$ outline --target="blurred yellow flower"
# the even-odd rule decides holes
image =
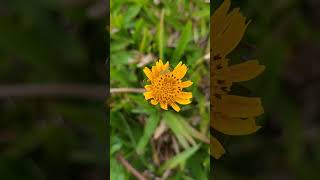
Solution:
[[[211,59],[210,64],[211,68],[211,127],[219,132],[229,135],[246,135],[256,132],[261,126],[256,125],[255,118],[263,113],[263,109],[260,98],[252,97],[243,97],[229,94],[231,89],[232,83],[246,81],[254,78],[262,72],[266,68],[262,65],[259,65],[257,60],[250,60],[240,64],[233,65],[229,65],[229,60],[227,56],[240,42],[249,23],[250,22],[246,22],[246,18],[241,15],[238,8],[232,10],[228,12],[231,4],[230,0],[225,0],[219,8],[214,13],[211,17],[211,37],[210,41],[211,49]],[[212,156],[217,159],[221,157],[225,152],[225,151],[221,143],[213,136],[211,136],[210,151]]]
[[[166,62],[166,64],[163,64],[162,60],[157,61],[155,67],[153,65],[151,70],[146,66],[143,71],[148,78],[148,80],[151,84],[145,86],[146,91],[144,94],[146,100],[151,99],[151,104],[156,106],[159,102],[162,109],[168,110],[168,105],[172,107],[175,111],[180,112],[180,107],[176,103],[176,102],[180,104],[186,105],[191,103],[190,99],[192,98],[192,92],[183,92],[182,89],[191,86],[193,83],[190,81],[183,81],[181,80],[185,75],[188,69],[186,65],[181,62],[171,71],[169,69],[169,62]]]

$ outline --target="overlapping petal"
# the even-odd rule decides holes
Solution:
[[[239,8],[236,8],[228,12],[231,5],[231,0],[225,0],[212,16],[211,19],[211,36],[210,40],[211,46],[211,74],[211,123],[211,127],[224,134],[231,135],[245,135],[253,133],[260,129],[260,126],[256,124],[256,118],[263,113],[263,109],[260,98],[254,97],[247,97],[237,96],[229,94],[233,83],[238,82],[247,81],[254,78],[260,74],[266,68],[262,65],[259,65],[258,60],[250,60],[243,63],[233,65],[229,65],[228,54],[235,49],[240,42],[249,23],[243,15],[239,12]],[[225,151],[222,145],[213,135],[211,138],[211,146],[210,151],[212,156],[217,159],[221,157],[225,152]]]
[[[186,81],[180,81],[185,75],[188,69],[186,65],[181,62],[176,66],[172,72],[169,69],[169,62],[163,63],[162,60],[158,60],[155,64],[151,69],[151,70],[147,67],[144,68],[143,71],[148,78],[151,84],[145,85],[145,89],[148,90],[144,94],[146,100],[151,99],[150,104],[155,105],[160,104],[160,107],[165,110],[168,110],[168,106],[171,106],[175,111],[180,112],[180,107],[176,103],[183,104],[181,105],[186,105],[191,103],[192,93],[190,92],[185,92],[181,89],[191,86],[193,84],[190,80]]]

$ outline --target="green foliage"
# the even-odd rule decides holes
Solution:
[[[112,95],[110,100],[111,114],[110,120],[111,128],[111,148],[112,154],[110,155],[112,166],[118,167],[119,163],[114,157],[120,152],[132,166],[140,172],[147,171],[160,178],[167,169],[173,169],[170,179],[197,179],[198,174],[201,180],[209,174],[210,167],[208,149],[208,145],[209,113],[208,93],[208,84],[204,83],[204,77],[209,77],[208,59],[204,59],[205,55],[209,53],[209,19],[210,9],[209,4],[202,1],[196,1],[190,2],[165,0],[157,4],[151,0],[118,1],[112,0],[111,5],[110,29],[111,45],[111,88],[121,88],[125,87],[142,88],[148,82],[143,72],[143,66],[151,67],[157,59],[161,58],[164,62],[169,61],[172,69],[180,60],[187,65],[189,69],[185,78],[195,83],[185,90],[193,93],[192,105],[182,106],[181,112],[177,113],[171,109],[167,111],[161,110],[159,106],[154,106],[144,99],[143,94],[124,93]],[[154,161],[155,151],[152,146],[157,146],[166,135],[174,137],[181,152],[162,160],[159,165]],[[119,168],[113,173],[115,178],[117,173],[121,178],[128,179],[135,179],[128,171]],[[159,128],[162,123],[168,128],[158,139],[154,139],[154,134]],[[161,148],[169,148],[173,146],[172,142]],[[199,172],[192,171],[195,163]],[[163,156],[164,152],[160,151],[158,156]]]

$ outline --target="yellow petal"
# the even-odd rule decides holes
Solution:
[[[244,118],[255,117],[261,115],[263,112],[263,107],[262,107],[260,98],[252,97],[246,97],[231,95],[222,95],[221,100],[217,101],[216,110],[216,112],[219,112],[228,116],[232,118]]]
[[[239,9],[235,9],[229,14],[233,14],[230,18],[230,23],[228,26],[226,30],[224,30],[222,34],[214,41],[212,45],[213,47],[214,54],[219,54],[223,56],[225,56],[231,52],[239,43],[241,40],[248,25],[248,23],[246,23],[246,21],[245,17],[240,14]]]
[[[183,89],[184,88],[191,86],[193,83],[189,80],[190,81],[185,81],[180,83],[180,85]]]
[[[159,71],[157,70],[157,66],[152,66],[152,71],[151,69],[153,76],[156,76],[157,75]]]
[[[152,86],[153,85],[148,85],[144,86],[147,91],[150,91]]]
[[[176,66],[172,72],[173,75],[177,75],[176,74],[179,70],[182,64],[181,60]]]
[[[152,79],[152,74],[151,70],[147,67],[146,66],[143,70],[143,71],[148,78],[151,79]]]
[[[167,103],[160,103],[161,108],[167,110],[168,110],[167,105]]]
[[[180,107],[175,103],[171,103],[170,105],[175,111],[179,112],[180,111]]]
[[[224,153],[225,155],[225,150],[219,141],[214,137],[210,136],[210,150],[211,154],[215,159],[219,159]]]
[[[254,78],[262,72],[265,68],[265,66],[261,65],[259,65],[257,60],[251,60],[240,64],[233,65],[228,68],[223,69],[219,71],[220,70],[218,70],[216,75],[217,79],[221,79],[228,80],[233,82],[237,82],[246,81]]]
[[[243,119],[235,118],[230,118],[226,116],[220,115],[215,116],[215,117],[214,121],[211,121],[211,126],[218,131],[225,134],[230,135],[247,135],[255,132],[261,128],[261,126],[257,126],[254,118]]]
[[[167,60],[166,64],[163,65],[163,69],[166,70],[169,66],[169,62]]]
[[[177,78],[180,79],[184,77],[188,69],[186,65],[184,64],[181,65],[176,69],[173,71],[173,75]]]
[[[190,92],[180,92],[182,93],[178,94],[178,97],[184,99],[188,99],[192,98],[192,93]]]
[[[146,100],[148,100],[152,98],[153,98],[153,96],[151,92],[145,92],[144,95]]]
[[[180,104],[186,105],[191,103],[192,102],[188,99],[177,98],[174,100]]]
[[[226,16],[231,4],[230,0],[225,0],[214,13],[211,18],[211,28],[210,26],[211,32],[212,34],[216,35],[220,32],[222,31],[223,26],[221,26],[225,21]]]
[[[163,65],[163,63],[161,59],[159,59],[156,63],[156,67],[158,71],[162,71]]]
[[[181,60],[178,64],[178,66],[177,64],[173,71],[174,72],[178,70],[182,64]]]
[[[158,103],[159,102],[153,99],[151,101],[152,106],[153,105],[157,105]]]

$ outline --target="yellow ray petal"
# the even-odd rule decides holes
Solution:
[[[147,91],[150,91],[152,86],[153,85],[146,85],[144,86]]]
[[[180,68],[182,64],[181,60],[178,64],[177,66],[176,64],[176,66],[172,72],[172,74],[176,74],[176,73]]]
[[[244,118],[255,117],[261,115],[263,112],[263,107],[262,107],[260,98],[252,97],[244,97],[232,95],[223,95],[221,99],[222,100],[217,101],[216,110],[216,112],[219,112],[228,116],[232,118]]]
[[[156,63],[156,68],[158,71],[162,71],[163,65],[163,63],[161,59],[159,59]]]
[[[159,102],[153,99],[151,101],[152,106],[153,105],[157,105],[158,103]]]
[[[147,67],[146,66],[143,70],[143,71],[148,78],[151,79],[152,79],[152,74],[151,70]]]
[[[246,23],[246,21],[245,17],[240,14],[239,9],[235,9],[229,14],[232,14],[228,28],[221,34],[219,38],[218,38],[212,43],[214,54],[219,54],[223,56],[225,56],[231,52],[239,43],[240,42],[249,23]]]
[[[257,60],[252,60],[239,64],[233,65],[228,68],[223,69],[219,71],[220,70],[217,71],[216,78],[219,79],[223,79],[228,80],[233,82],[237,82],[246,81],[254,78],[261,73],[265,68],[265,66],[259,64]]]
[[[247,135],[255,132],[261,128],[261,126],[257,126],[254,118],[244,119],[234,118],[230,118],[226,116],[220,115],[216,115],[214,121],[211,121],[211,126],[218,131],[225,134],[230,135]]]
[[[157,71],[157,66],[152,66],[151,70],[153,75],[153,76],[157,76],[159,73],[158,69]]]
[[[179,112],[180,111],[180,107],[175,103],[171,103],[170,105],[175,111]]]
[[[191,103],[192,102],[188,99],[177,98],[174,100],[180,104],[186,105]]]
[[[173,73],[173,74],[176,78],[180,79],[184,77],[188,69],[186,65],[184,64],[180,65],[182,66],[178,66],[180,67],[176,69]]]
[[[211,34],[217,35],[220,32],[223,27],[221,26],[225,21],[226,16],[231,4],[230,0],[225,0],[214,13],[211,18],[211,25],[210,30],[211,28]]]
[[[167,110],[168,110],[167,105],[167,103],[160,103],[161,108]]]
[[[163,65],[163,69],[161,70],[167,70],[169,66],[169,62],[167,60],[166,64]]]
[[[145,92],[144,95],[146,100],[148,100],[152,98],[153,98],[153,96],[151,92]]]
[[[210,150],[211,154],[215,159],[219,159],[224,153],[225,155],[225,150],[221,144],[215,137],[211,136],[210,137]]]
[[[184,88],[191,86],[193,83],[189,80],[190,81],[185,81],[180,83],[180,85],[183,89]]]
[[[178,94],[178,97],[184,99],[188,99],[192,98],[192,93],[190,92],[180,92],[182,93]]]

